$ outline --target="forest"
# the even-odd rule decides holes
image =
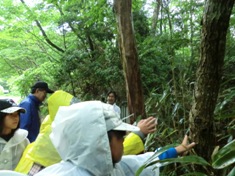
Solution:
[[[9,90],[11,94],[23,97],[29,93],[30,86],[39,79],[45,81],[55,90],[65,90],[83,101],[90,100],[101,100],[106,98],[106,93],[110,90],[115,90],[118,95],[117,104],[127,106],[130,114],[134,114],[132,121],[138,120],[153,115],[158,118],[157,131],[147,137],[145,144],[146,151],[152,151],[159,147],[163,147],[156,155],[160,154],[172,145],[178,145],[187,131],[191,141],[195,141],[197,145],[187,156],[159,161],[165,165],[160,175],[191,175],[202,176],[206,175],[217,176],[235,176],[235,112],[233,108],[235,104],[235,45],[235,17],[234,0],[112,0],[0,0],[0,85]],[[140,174],[143,169],[155,163],[150,160],[139,171],[136,175]]]

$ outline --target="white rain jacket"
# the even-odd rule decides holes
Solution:
[[[51,140],[63,160],[59,163],[46,168],[34,176],[134,176],[137,169],[154,153],[148,153],[136,156],[136,155],[123,156],[121,161],[113,166],[111,154],[104,115],[103,106],[111,106],[97,101],[90,101],[79,103],[66,107],[60,107],[53,123],[52,126]],[[149,167],[142,172],[141,176],[158,176],[159,174],[158,168],[152,172],[152,167]]]
[[[14,170],[18,163],[24,151],[24,150],[29,143],[29,142],[27,138],[28,133],[27,131],[22,129],[17,129],[19,130],[16,130],[13,136],[8,142],[4,140],[4,139],[0,137],[0,170]]]

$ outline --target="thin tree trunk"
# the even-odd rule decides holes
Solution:
[[[127,98],[128,102],[128,107],[130,114],[134,113],[134,117],[135,118],[131,119],[131,124],[140,114],[144,119],[146,115],[145,116],[144,100],[141,80],[141,76],[138,61],[138,57],[133,28],[132,19],[132,15],[131,11],[132,5],[132,0],[115,0],[114,3],[114,10],[116,14],[116,18],[118,27],[119,35],[119,44],[122,62],[124,73],[126,85]]]
[[[158,23],[158,18],[160,11],[161,4],[161,0],[156,0],[156,4],[154,10],[152,20],[152,24],[151,31],[154,36],[156,32],[157,21]]]

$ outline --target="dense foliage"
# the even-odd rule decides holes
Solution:
[[[23,96],[27,94],[32,83],[38,80],[45,80],[55,89],[63,89],[85,100],[106,98],[106,92],[111,89],[116,90],[119,96],[118,104],[126,100],[126,95],[122,68],[117,40],[117,29],[111,1],[101,0],[91,0],[87,1],[81,0],[39,0],[34,2],[19,0],[1,0],[0,5],[0,84],[8,88],[12,91],[18,91]],[[195,80],[195,73],[199,57],[200,33],[200,24],[204,2],[189,0],[166,0],[158,1],[137,0],[133,2],[133,20],[144,92],[146,99],[146,110],[149,115],[153,114],[159,117],[158,131],[151,136],[152,140],[146,144],[147,149],[151,150],[167,144],[180,142],[181,138],[188,128],[188,114],[192,104],[193,89]],[[215,112],[218,145],[223,146],[234,138],[235,133],[234,126],[234,118],[235,112],[233,108],[235,97],[234,65],[235,59],[235,18],[232,14],[227,40],[227,49],[222,82],[217,106]],[[172,175],[176,172],[171,170]]]
[[[1,19],[2,23],[1,28],[1,71],[1,77],[5,80],[14,79],[14,84],[19,85],[20,93],[25,94],[28,86],[37,79],[42,79],[47,81],[55,87],[64,89],[76,95],[81,95],[84,99],[99,98],[111,88],[116,89],[120,97],[120,101],[125,100],[125,93],[123,76],[117,44],[117,36],[115,20],[112,10],[112,3],[103,0],[86,2],[82,1],[38,1],[34,3],[6,0],[1,2]],[[133,1],[133,17],[142,75],[145,95],[148,96],[151,91],[156,88],[161,92],[164,90],[164,85],[170,82],[170,86],[174,86],[175,89],[179,89],[177,82],[184,78],[184,73],[191,77],[198,57],[197,46],[199,39],[199,26],[200,12],[204,4],[198,3],[189,5],[188,1],[182,2],[173,2],[163,1],[161,12],[161,16],[155,29],[151,29],[151,12],[156,4],[152,2],[138,1]],[[196,14],[189,16],[191,8],[196,5]],[[198,19],[192,23],[192,19]]]

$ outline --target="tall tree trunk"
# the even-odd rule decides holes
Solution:
[[[160,11],[161,4],[161,0],[156,0],[156,2],[153,14],[152,21],[151,32],[154,36],[156,32],[157,21],[158,23],[158,18]]]
[[[216,144],[213,125],[214,125],[214,111],[218,95],[224,60],[226,41],[226,35],[229,24],[230,15],[234,4],[234,0],[207,0],[205,6],[204,13],[202,21],[201,44],[201,49],[199,66],[197,72],[197,78],[195,87],[194,102],[190,112],[190,117],[189,117],[191,133],[190,137],[198,144],[195,148],[196,153],[209,161],[211,157],[212,152]]]
[[[130,114],[134,113],[134,118],[131,119],[131,124],[140,114],[144,119],[145,117],[144,98],[143,94],[143,90],[141,80],[140,68],[139,67],[137,50],[135,41],[134,32],[132,21],[132,14],[131,10],[132,6],[132,0],[114,0],[114,10],[116,14],[116,18],[118,27],[119,35],[119,45],[124,73],[126,85],[127,98],[128,102],[128,107]]]

